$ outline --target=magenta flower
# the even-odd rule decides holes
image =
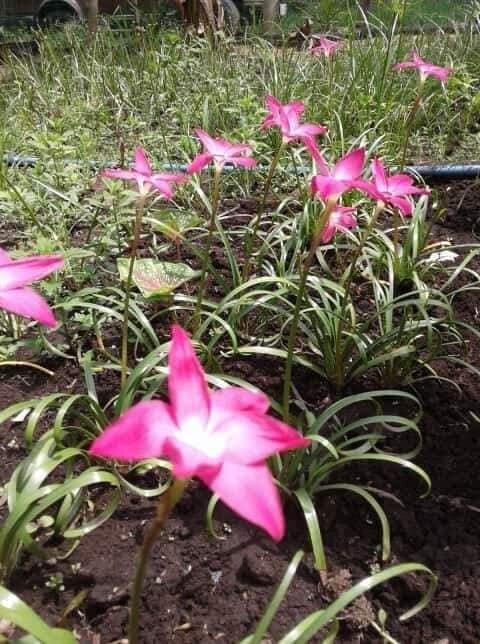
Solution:
[[[203,145],[204,152],[196,156],[187,168],[188,173],[193,174],[197,173],[204,167],[208,165],[213,161],[217,169],[221,170],[225,164],[229,164],[249,168],[255,167],[256,163],[255,159],[250,157],[252,150],[251,146],[246,144],[233,144],[221,138],[214,138],[201,129],[194,130]]]
[[[412,179],[409,175],[403,174],[388,175],[384,166],[379,159],[374,159],[371,164],[372,176],[372,181],[366,181],[360,180],[355,183],[355,187],[368,194],[379,202],[390,205],[396,208],[405,216],[411,216],[413,211],[413,205],[411,200],[407,198],[409,195],[420,194],[429,194],[429,190],[415,186]]]
[[[218,495],[221,500],[242,517],[266,530],[277,541],[284,536],[284,518],[278,492],[265,459],[273,454],[306,446],[310,443],[292,428],[267,414],[269,403],[267,396],[237,387],[229,387],[213,392],[209,390],[204,373],[186,333],[181,327],[174,325],[168,363],[169,368],[168,387],[170,403],[155,400],[139,403],[126,412],[96,439],[90,449],[92,455],[128,461],[152,457],[167,457],[171,460],[174,476],[184,479],[196,476]]]
[[[343,232],[349,229],[357,228],[357,221],[355,215],[355,208],[337,205],[330,215],[327,223],[322,233],[321,240],[324,243],[329,243],[333,238],[337,231]]]
[[[327,38],[321,35],[318,39],[319,43],[310,47],[309,53],[314,56],[320,56],[322,55],[328,57],[332,56],[337,50],[343,47],[343,42],[339,41],[335,41]]]
[[[332,200],[337,200],[341,194],[357,186],[358,180],[363,170],[365,159],[365,149],[359,148],[343,156],[331,169],[326,163],[321,153],[318,149],[312,152],[319,174],[313,177],[311,185],[313,194],[319,196],[323,201]]]
[[[156,190],[168,199],[172,198],[174,193],[171,184],[184,182],[186,177],[182,174],[166,173],[154,173],[150,162],[144,149],[137,146],[135,153],[135,160],[132,170],[114,169],[105,169],[100,176],[107,178],[118,179],[137,182],[139,191],[142,195],[146,195],[152,190]]]
[[[261,124],[261,128],[278,127],[282,134],[283,143],[288,143],[292,141],[297,140],[304,142],[309,148],[315,144],[315,136],[326,134],[327,128],[320,125],[305,123],[300,123],[300,117],[305,110],[304,102],[298,101],[286,104],[280,103],[275,97],[268,95],[265,100],[268,113]]]
[[[4,250],[0,249],[0,308],[17,315],[35,320],[49,327],[55,327],[57,323],[52,311],[45,300],[35,291],[28,286],[32,282],[42,279],[53,272],[59,270],[64,264],[63,258],[56,256],[40,256],[30,257],[18,260],[12,260]]]
[[[414,51],[411,53],[412,59],[408,61],[401,62],[393,66],[394,71],[401,71],[405,69],[417,69],[420,75],[420,79],[422,83],[430,76],[432,76],[443,83],[447,80],[448,76],[454,71],[453,68],[437,66],[429,62],[424,60]]]

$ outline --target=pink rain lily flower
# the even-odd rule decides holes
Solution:
[[[204,373],[186,333],[180,326],[173,326],[168,362],[169,370],[168,383],[169,403],[154,400],[137,404],[126,412],[96,439],[90,449],[92,455],[127,461],[162,456],[170,459],[175,477],[186,479],[196,476],[218,495],[223,502],[242,517],[264,529],[277,541],[283,537],[285,529],[284,518],[278,491],[265,460],[273,454],[307,446],[310,442],[292,428],[267,414],[269,402],[265,395],[237,387],[229,387],[215,391],[209,391]]]
[[[399,63],[393,66],[394,71],[399,71],[407,69],[417,69],[420,75],[420,79],[423,84],[429,76],[432,76],[443,83],[447,80],[448,76],[454,71],[453,68],[438,66],[424,60],[414,51],[413,51],[411,55],[413,59]]]
[[[339,41],[335,41],[327,38],[321,35],[318,39],[318,43],[311,46],[309,50],[309,53],[314,56],[320,56],[322,55],[328,57],[332,56],[336,51],[343,47],[343,42]]]
[[[416,194],[420,195],[429,194],[430,190],[415,186],[412,178],[406,174],[400,174],[388,175],[385,168],[380,159],[374,159],[371,164],[372,176],[372,181],[365,181],[361,180],[355,182],[355,186],[378,201],[392,206],[398,209],[404,216],[411,216],[413,211],[413,205],[408,196]]]
[[[49,327],[55,327],[57,323],[52,311],[45,300],[28,285],[32,282],[39,280],[60,269],[64,264],[63,258],[56,256],[37,256],[16,260],[12,260],[4,250],[0,249],[0,308],[17,315],[35,320]]]
[[[362,148],[358,148],[345,155],[331,169],[327,164],[321,153],[318,149],[312,150],[312,154],[319,174],[313,177],[311,185],[313,194],[319,196],[325,203],[327,200],[336,201],[341,194],[354,188],[363,170],[365,159],[365,150]]]
[[[283,143],[288,143],[295,140],[301,141],[305,143],[309,149],[315,144],[315,136],[326,134],[327,128],[321,125],[306,123],[300,123],[300,118],[305,110],[304,102],[298,101],[286,104],[280,103],[275,97],[268,95],[265,100],[268,113],[261,124],[261,128],[278,127],[282,134],[282,139]]]
[[[166,199],[171,199],[174,193],[172,188],[172,184],[177,183],[181,183],[185,181],[185,175],[181,174],[167,173],[154,173],[150,162],[144,149],[140,147],[136,147],[134,164],[131,170],[115,169],[105,169],[100,176],[107,178],[131,181],[136,181],[140,194],[144,195],[148,194],[151,190],[156,190],[162,194]]]
[[[329,243],[337,232],[343,232],[357,227],[357,221],[355,215],[355,208],[337,205],[330,215],[327,223],[322,233],[321,240],[324,243]]]
[[[196,156],[187,168],[188,173],[193,174],[197,173],[203,168],[208,165],[213,161],[218,171],[221,170],[225,164],[229,164],[248,168],[252,168],[256,166],[256,161],[249,156],[252,151],[251,146],[246,144],[233,144],[221,138],[214,138],[204,131],[200,129],[196,129],[195,131],[203,146],[204,152]]]

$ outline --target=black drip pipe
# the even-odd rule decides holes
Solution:
[[[444,164],[422,165],[413,165],[405,166],[404,171],[419,176],[426,181],[448,182],[462,180],[472,180],[480,178],[480,163],[472,163],[470,164]],[[3,161],[7,166],[22,167],[32,167],[39,161],[39,157],[10,154],[4,154]],[[178,163],[163,164],[162,169],[173,171],[186,171],[186,165]],[[98,163],[90,160],[88,164],[94,171],[102,166]],[[299,171],[306,174],[310,172],[310,168],[298,168]],[[115,163],[111,162],[104,165],[108,167],[115,167]],[[226,166],[224,170],[231,171],[235,169],[231,166]]]
[[[474,163],[470,164],[456,164],[434,165],[420,165],[406,166],[404,171],[421,176],[424,180],[442,181],[473,180],[480,177],[480,163]]]

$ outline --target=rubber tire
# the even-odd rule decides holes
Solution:
[[[230,33],[235,34],[240,30],[241,16],[240,12],[233,0],[222,0],[222,4],[224,12],[225,22],[225,27]]]
[[[46,10],[38,20],[39,24],[43,27],[52,27],[64,24],[73,21],[77,19],[77,15],[75,11],[66,7],[52,7],[51,10]]]

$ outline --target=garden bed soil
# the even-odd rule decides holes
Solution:
[[[328,573],[321,578],[313,566],[303,519],[294,507],[288,507],[288,535],[278,545],[219,505],[215,515],[215,526],[223,539],[212,539],[205,530],[205,514],[209,493],[203,486],[192,484],[154,547],[143,594],[141,621],[141,643],[177,642],[181,644],[235,643],[253,631],[294,553],[301,547],[308,551],[269,631],[267,642],[275,642],[306,615],[323,607],[351,584],[372,572],[379,561],[380,534],[376,518],[347,495],[317,499],[329,565]],[[430,606],[410,621],[400,624],[395,617],[416,602],[426,586],[423,578],[411,575],[377,588],[343,614],[338,642],[383,641],[369,624],[381,606],[387,611],[389,633],[401,643],[477,643],[480,631],[480,555],[480,478],[477,471],[480,449],[480,379],[460,367],[444,366],[443,374],[461,386],[462,396],[449,384],[430,381],[419,390],[424,406],[423,431],[424,447],[417,461],[432,478],[432,493],[423,499],[417,479],[396,467],[358,471],[362,480],[399,496],[403,505],[382,498],[392,529],[392,563],[415,561],[426,564],[439,576],[439,587]],[[84,538],[68,560],[44,562],[25,556],[8,584],[52,624],[56,623],[75,594],[87,590],[84,601],[66,618],[84,643],[101,644],[125,640],[128,614],[129,587],[144,526],[154,515],[155,503],[127,493],[120,508],[109,521]],[[55,391],[82,391],[82,374],[74,364],[52,359],[44,364],[56,372],[53,379],[27,369],[0,372],[0,407]],[[460,244],[475,241],[473,231],[480,214],[480,187],[471,185],[439,186],[441,201],[448,210],[438,234]],[[18,424],[5,423],[0,434],[0,460],[6,480],[24,453]],[[273,374],[271,362],[257,360],[247,379],[272,394],[281,387],[281,370]],[[472,325],[478,324],[477,300],[471,294],[457,302],[457,314]],[[297,387],[312,390],[312,377],[297,372]],[[480,347],[472,341],[468,358],[480,368]],[[319,410],[329,402],[323,382],[317,388]],[[110,395],[117,385],[106,377],[99,387]],[[51,578],[58,573],[63,574],[62,588],[52,588]],[[350,480],[356,479],[357,471],[350,469]]]

